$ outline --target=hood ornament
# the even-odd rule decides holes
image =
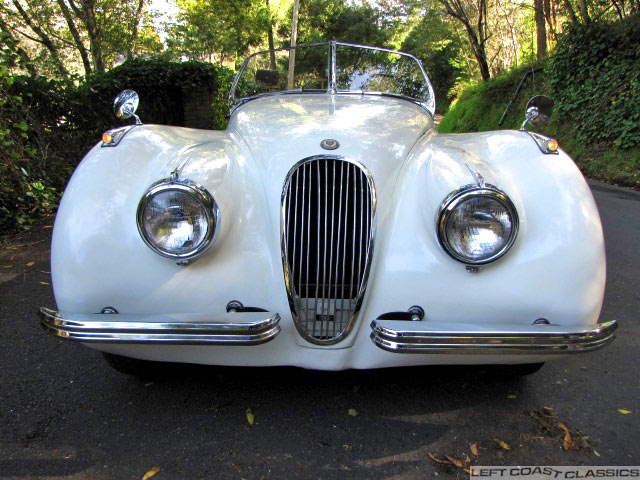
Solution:
[[[320,144],[321,148],[325,149],[326,150],[333,150],[338,149],[340,145],[338,141],[334,139],[323,139]]]

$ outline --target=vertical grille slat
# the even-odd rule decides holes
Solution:
[[[285,181],[282,199],[282,243],[284,272],[293,317],[297,328],[302,336],[313,343],[324,344],[336,343],[346,336],[353,325],[364,294],[372,251],[375,209],[375,191],[372,178],[362,165],[341,158],[320,156],[303,160],[290,171]]]

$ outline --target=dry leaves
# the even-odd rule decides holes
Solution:
[[[632,412],[628,410],[624,409],[618,409],[617,411],[622,414],[625,415],[631,414]]]
[[[449,454],[445,454],[445,457],[450,463],[459,468],[464,468],[465,466],[463,461],[454,456]]]
[[[494,438],[494,440],[502,449],[507,450],[511,450],[511,447],[505,442],[497,438]]]
[[[31,267],[36,263],[32,261],[25,263],[25,266],[30,267]]]
[[[444,464],[448,464],[451,463],[446,460],[443,460],[436,457],[436,456],[429,452],[428,454],[429,458],[437,463]]]
[[[542,410],[533,410],[530,412],[530,416],[538,421],[543,428],[550,434],[556,434],[561,431],[563,435],[563,448],[565,451],[576,450],[589,447],[588,437],[586,437],[576,430],[572,430],[567,424],[559,421],[557,419],[552,413],[552,409],[548,407],[544,407]]]
[[[472,462],[469,456],[465,454],[463,459],[451,454],[444,454],[444,459],[439,458],[433,454],[429,452],[428,455],[431,460],[439,464],[444,465],[451,465],[455,467],[463,470],[468,473]],[[477,447],[475,443],[471,445],[474,447],[475,445],[475,453],[473,453],[473,447],[472,450],[473,455],[477,458]]]
[[[160,467],[156,466],[157,467],[154,467],[150,470],[146,472],[142,478],[142,480],[147,480],[154,476],[160,471]]]
[[[572,445],[572,440],[569,429],[564,423],[558,422],[557,427],[563,431],[565,432],[563,443],[563,448],[565,451],[569,451],[571,449]]]
[[[348,412],[349,415],[352,416],[357,416],[358,414],[357,410],[355,409],[349,409]]]
[[[478,448],[476,443],[472,443],[470,446],[470,450],[472,454],[476,459],[479,457],[479,453]]]

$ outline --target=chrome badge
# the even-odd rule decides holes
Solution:
[[[320,145],[322,149],[329,150],[334,150],[338,148],[340,146],[338,141],[334,139],[326,139],[322,140]]]

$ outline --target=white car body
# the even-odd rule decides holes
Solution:
[[[580,171],[567,154],[545,155],[526,131],[502,131],[455,135],[436,134],[431,113],[408,100],[383,96],[324,93],[301,93],[259,97],[235,108],[226,131],[210,131],[155,125],[139,125],[129,131],[116,148],[94,147],[77,168],[65,192],[56,218],[52,247],[52,277],[58,312],[43,309],[43,323],[52,333],[84,342],[90,347],[113,354],[146,360],[241,366],[287,365],[326,370],[437,364],[505,364],[542,362],[575,351],[587,351],[612,341],[615,323],[599,324],[606,270],[602,229],[594,199]],[[309,342],[296,327],[283,274],[282,224],[283,186],[289,172],[299,161],[319,155],[346,158],[364,167],[373,179],[376,199],[374,243],[362,304],[345,336],[335,343]],[[152,184],[171,175],[178,168],[180,177],[198,183],[213,195],[221,213],[213,247],[195,261],[184,266],[151,250],[142,240],[135,220],[139,201]],[[454,190],[483,180],[506,193],[519,213],[520,227],[514,245],[501,259],[471,271],[445,252],[437,237],[436,221],[444,199]],[[146,342],[142,325],[168,332],[159,325],[249,323],[279,315],[263,342],[242,344],[154,339]],[[382,314],[406,310],[419,304],[425,311],[423,319],[378,319]],[[267,312],[227,312],[231,299]],[[537,350],[534,338],[554,338],[560,342]],[[111,324],[138,324],[129,338]],[[508,338],[526,337],[533,349],[510,345]],[[422,349],[421,334],[445,337]],[[331,152],[320,147],[324,139],[336,139],[340,146]],[[457,337],[487,338],[473,348]],[[99,314],[106,306],[116,310],[118,315]],[[400,339],[412,337],[414,349]]]

